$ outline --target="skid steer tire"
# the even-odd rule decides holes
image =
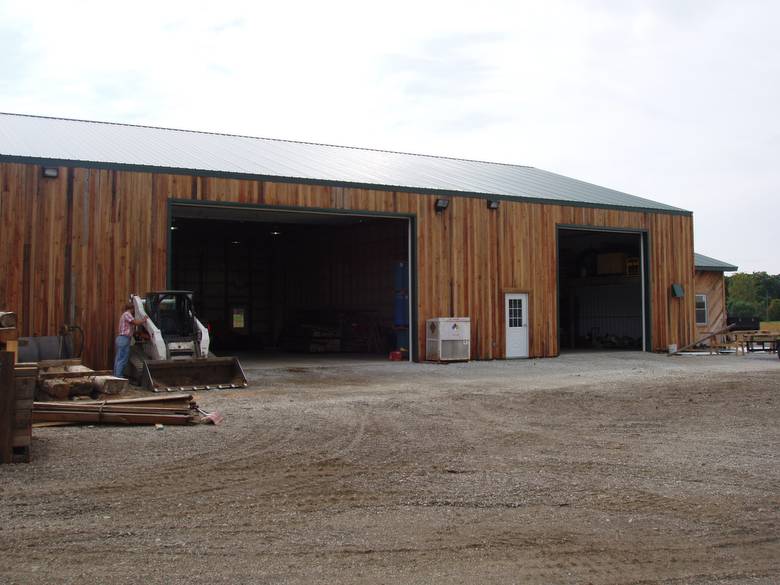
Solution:
[[[129,359],[125,371],[125,373],[132,384],[138,386],[142,384],[141,378],[142,376],[144,361],[143,351],[139,346],[133,345],[131,347]]]

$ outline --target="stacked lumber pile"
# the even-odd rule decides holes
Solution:
[[[80,359],[65,359],[61,360],[50,360],[38,362],[39,371],[38,378],[39,397],[44,399],[63,400],[76,396],[89,396],[94,398],[102,394],[112,395],[121,393],[127,389],[128,383],[127,379],[114,377],[110,370],[96,371],[83,365]]]
[[[183,425],[203,423],[219,424],[221,417],[216,413],[209,414],[199,409],[191,394],[172,394],[170,395],[96,401],[45,402],[33,402],[32,423],[89,424],[158,425]]]
[[[30,462],[31,428],[31,411],[36,380],[37,367],[14,366],[14,354],[10,352],[0,352],[0,463],[25,462]]]
[[[12,458],[14,462],[30,462],[30,456],[32,420],[31,415],[32,407],[36,385],[37,367],[28,365],[16,365],[14,369],[15,384],[15,414]]]

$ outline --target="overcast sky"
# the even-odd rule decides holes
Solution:
[[[741,270],[780,273],[780,1],[651,1],[423,2],[231,2],[11,2],[0,0],[0,111],[144,124],[406,151],[530,165],[694,211],[696,251],[738,264]]]

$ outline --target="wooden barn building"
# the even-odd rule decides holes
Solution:
[[[392,346],[408,346],[413,360],[426,359],[426,319],[441,317],[469,317],[472,359],[555,356],[571,348],[629,348],[654,351],[691,342],[695,334],[693,223],[688,211],[530,167],[250,137],[0,113],[0,309],[17,310],[24,335],[56,335],[63,323],[77,324],[86,332],[85,360],[97,368],[110,364],[120,306],[130,293],[170,288],[193,290],[199,317],[211,327],[214,351],[276,351],[373,352],[383,356]]]
[[[724,329],[727,325],[726,294],[724,273],[737,271],[738,267],[722,261],[695,252],[694,256],[695,274],[695,283],[694,287],[697,337],[699,339],[711,333],[716,333]]]

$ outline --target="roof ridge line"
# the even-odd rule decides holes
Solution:
[[[240,138],[317,146],[374,152],[445,160],[449,160],[510,167],[535,169],[533,166],[448,156],[436,155],[374,148],[332,144],[318,142],[254,136],[238,134],[156,126],[144,124],[135,124],[75,118],[69,118],[58,116],[49,116],[8,112],[0,112],[1,115],[75,122],[150,129],[208,135]]]

